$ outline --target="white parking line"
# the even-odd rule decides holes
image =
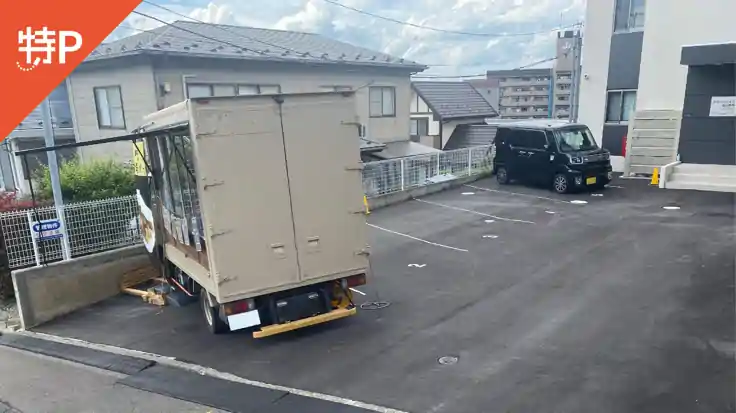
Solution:
[[[43,333],[24,331],[15,334],[28,336],[61,343],[74,345],[110,353],[130,356],[154,361],[160,364],[185,370],[207,376],[248,385],[291,393],[297,395],[323,400],[355,407],[378,413],[407,413],[399,410],[331,395],[257,381],[244,378],[233,374],[220,371],[207,367],[191,363],[184,362],[171,357],[114,346],[90,342],[82,340]]]
[[[401,236],[406,237],[418,241],[431,245],[444,248],[462,252],[468,252],[468,250],[454,247],[432,242],[405,234],[394,231],[381,227],[371,224],[367,223],[368,226],[390,233]]]
[[[487,188],[480,187],[472,185],[467,185],[467,184],[463,186],[465,186],[479,190],[487,192],[492,192],[501,193],[520,196],[533,198],[555,202],[560,203],[570,204],[570,202],[568,201],[552,198],[527,194],[508,191],[498,190]]]
[[[535,224],[534,222],[523,220],[507,218],[497,216],[476,211],[453,206],[420,199],[414,199],[415,201],[446,208],[460,211],[474,214],[490,218],[494,218],[497,220],[512,222],[521,223],[531,224]]]
[[[351,287],[349,289],[354,292],[360,294],[364,296],[368,295],[367,294],[361,291]]]

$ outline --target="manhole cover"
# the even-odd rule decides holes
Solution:
[[[443,356],[438,359],[439,364],[444,365],[452,365],[457,363],[459,359],[458,357],[454,356]]]
[[[360,308],[364,310],[377,310],[382,309],[387,307],[391,304],[390,303],[386,301],[376,301],[372,302],[367,302],[360,304]]]

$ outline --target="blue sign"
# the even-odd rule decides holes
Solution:
[[[61,228],[61,222],[56,219],[51,219],[49,220],[44,220],[36,222],[33,222],[31,226],[33,237],[39,240],[48,240],[62,238],[63,234]]]

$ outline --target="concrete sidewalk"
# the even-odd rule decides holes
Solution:
[[[153,412],[202,412],[222,412],[222,411],[117,384],[125,375],[11,348],[0,346],[0,413],[30,413],[85,412],[108,413]]]

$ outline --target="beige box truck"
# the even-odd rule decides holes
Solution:
[[[369,266],[358,130],[353,92],[322,93],[193,98],[147,116],[135,132],[145,139],[145,164],[151,172],[139,174],[137,195],[141,209],[140,219],[145,244],[171,284],[190,297],[198,297],[208,328],[214,333],[251,328],[255,337],[263,337],[352,315],[356,312],[350,288],[365,284]]]

